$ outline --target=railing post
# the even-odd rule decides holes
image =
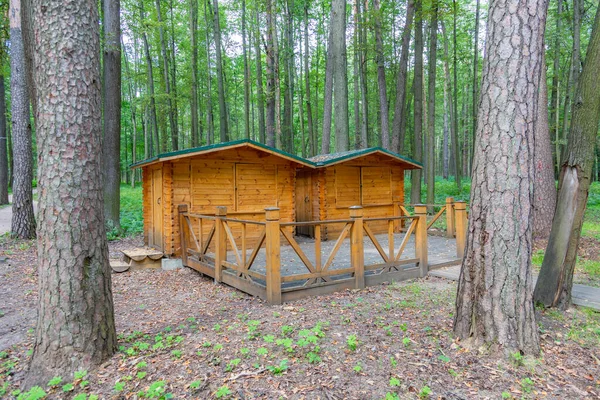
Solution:
[[[459,201],[455,203],[456,238],[457,258],[461,259],[464,257],[466,242],[467,222],[466,203],[463,201]]]
[[[267,300],[269,304],[276,305],[282,303],[280,260],[280,212],[278,207],[265,208],[266,218],[266,287]]]
[[[351,264],[354,269],[355,275],[355,286],[357,289],[361,289],[365,287],[364,261],[364,251],[363,210],[362,206],[352,206],[350,209],[350,217],[353,221],[351,229]]]
[[[420,204],[414,207],[416,217],[418,217],[418,222],[415,234],[415,243],[416,257],[419,258],[420,276],[423,277],[427,275],[428,271],[428,254],[427,231],[427,206]]]
[[[454,201],[453,197],[446,197],[446,216],[447,230],[446,234],[447,238],[453,238],[455,233],[455,224]]]
[[[215,277],[214,275],[215,282],[222,282],[222,262],[227,259],[227,242],[226,233],[224,229],[224,223],[223,218],[225,218],[227,213],[227,207],[223,206],[217,206],[215,214]]]
[[[187,249],[188,247],[186,231],[186,227],[187,225],[185,220],[186,216],[184,214],[188,212],[188,204],[178,204],[179,221],[180,241],[182,264],[187,267],[188,258]]]

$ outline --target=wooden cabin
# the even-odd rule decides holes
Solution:
[[[296,221],[348,219],[349,207],[355,205],[363,205],[365,218],[396,216],[400,215],[400,205],[404,205],[404,180],[405,170],[422,168],[420,164],[410,159],[380,148],[363,149],[317,156],[309,159],[313,164],[314,168],[300,167],[296,175]],[[327,226],[322,233],[323,238],[336,237],[344,224],[333,224]],[[379,223],[374,222],[371,227],[375,233],[387,232],[388,227],[384,220]],[[298,234],[313,236],[312,227],[298,227]],[[401,228],[397,224],[396,229]]]
[[[404,170],[422,168],[419,163],[379,148],[375,148],[318,156],[311,159],[305,159],[250,140],[240,140],[162,154],[135,164],[131,168],[142,168],[143,176],[144,237],[146,245],[153,247],[168,255],[180,254],[180,246],[178,205],[187,203],[190,213],[214,214],[217,206],[227,206],[227,217],[245,220],[264,220],[264,208],[279,207],[282,222],[321,220],[348,218],[349,206],[363,205],[365,217],[399,215],[399,205],[404,203]],[[298,227],[296,233],[313,237],[312,227]],[[323,240],[338,231],[335,225],[331,225],[323,233]],[[387,224],[372,226],[375,233],[387,232]],[[255,229],[258,237],[258,228],[248,224],[248,229]],[[254,232],[245,232],[251,238]],[[237,237],[239,232],[232,232]]]

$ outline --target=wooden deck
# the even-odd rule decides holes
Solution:
[[[214,216],[189,213],[186,205],[179,205],[179,215],[183,264],[213,278],[217,282],[222,282],[275,304],[315,295],[320,295],[351,288],[362,288],[373,285],[425,276],[430,269],[456,264],[463,254],[466,229],[466,208],[464,202],[449,202],[432,218],[427,219],[427,205],[416,205],[412,216],[403,206],[402,215],[377,218],[364,218],[362,206],[349,207],[349,219],[303,222],[281,222],[278,208],[266,208],[264,221],[229,218],[225,207],[217,207]],[[447,223],[446,237],[428,237],[427,231],[446,209]],[[311,226],[314,233],[314,240],[295,236],[294,231],[301,226]],[[321,230],[334,225],[339,234],[327,241],[321,241]],[[374,235],[370,225],[387,224],[387,234]]]

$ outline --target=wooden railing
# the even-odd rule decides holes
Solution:
[[[364,218],[362,206],[349,207],[349,219],[301,222],[281,222],[278,208],[266,208],[264,221],[245,220],[228,218],[226,207],[217,207],[214,215],[189,213],[187,205],[179,205],[183,264],[213,278],[217,282],[222,282],[275,304],[313,295],[319,295],[352,288],[362,288],[387,281],[402,280],[425,276],[428,272],[427,205],[414,205],[414,215],[374,218]],[[324,252],[321,236],[322,227],[331,224],[344,225],[332,247]],[[293,227],[314,226],[314,247],[302,246],[293,235]],[[458,242],[464,239],[463,219],[464,203],[458,202],[451,207],[456,217],[455,230]],[[282,273],[282,242],[289,244],[285,251],[286,259],[293,255],[300,260],[291,272]],[[375,235],[369,224],[384,221],[388,223],[387,244]],[[394,227],[399,221],[403,221],[406,228],[399,242],[395,242]],[[365,243],[372,243],[377,252],[377,256],[366,256]],[[405,254],[410,238],[414,236],[414,255]],[[343,246],[349,247],[349,255],[338,257]],[[248,234],[249,227],[253,228],[252,236]]]

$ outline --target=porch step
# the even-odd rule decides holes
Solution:
[[[110,260],[110,265],[113,271],[119,273],[127,271],[130,267],[129,263],[127,263],[121,260]]]
[[[120,272],[127,270],[137,270],[151,268],[161,268],[161,260],[165,254],[152,248],[135,248],[122,251],[123,255],[122,260],[115,264],[113,268],[116,272]],[[114,264],[111,260],[111,266]],[[122,268],[122,271],[118,270]]]

